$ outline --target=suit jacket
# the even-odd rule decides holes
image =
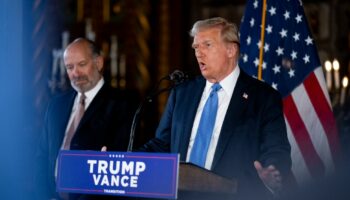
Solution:
[[[71,142],[71,150],[101,150],[102,146],[107,146],[108,151],[126,151],[128,144],[130,127],[134,110],[134,106],[122,91],[114,90],[105,83],[102,88],[98,92],[85,112],[82,118],[74,136]],[[55,179],[54,175],[56,160],[64,138],[65,132],[71,113],[75,97],[78,94],[73,89],[64,94],[56,97],[49,103],[45,118],[44,130],[39,143],[39,149],[37,153],[38,162],[38,170],[36,180],[39,185],[40,195],[44,199],[56,196],[55,187]]]
[[[223,123],[214,157],[211,171],[226,178],[238,180],[238,192],[237,196],[247,199],[255,199],[255,195],[260,195],[259,200],[264,197],[268,198],[271,194],[263,184],[258,175],[253,163],[256,159],[266,166],[273,164],[281,171],[282,175],[288,174],[291,166],[290,147],[287,137],[285,123],[283,115],[282,102],[279,93],[266,84],[249,76],[241,70]],[[186,161],[187,151],[193,123],[206,81],[202,76],[179,85],[171,91],[166,107],[156,132],[156,137],[144,145],[141,149],[143,151],[168,152],[179,153],[181,161]]]

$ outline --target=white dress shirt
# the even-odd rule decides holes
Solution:
[[[209,170],[211,169],[213,160],[217,145],[221,130],[224,119],[234,90],[240,71],[239,67],[237,65],[234,70],[226,77],[220,82],[221,88],[218,92],[218,109],[217,113],[214,127],[211,139],[208,150],[205,164],[205,168]],[[187,157],[186,161],[189,162],[192,148],[195,140],[201,116],[204,106],[211,91],[211,88],[214,83],[210,83],[209,81],[206,81],[206,85],[204,90],[199,104],[197,110],[193,125],[190,139],[187,153]]]

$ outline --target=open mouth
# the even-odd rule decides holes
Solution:
[[[203,62],[198,62],[199,66],[201,70],[205,68],[206,66],[207,65]]]

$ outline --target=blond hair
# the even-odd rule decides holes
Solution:
[[[214,17],[216,18],[211,18],[197,21],[193,26],[190,32],[190,34],[193,38],[198,32],[205,30],[213,28],[220,28],[221,30],[221,35],[224,42],[229,43],[235,43],[239,45],[239,37],[238,30],[237,26],[233,23],[228,22],[226,19],[219,17]]]

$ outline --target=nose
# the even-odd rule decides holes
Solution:
[[[75,78],[76,77],[80,75],[80,72],[79,67],[75,66],[74,66],[72,70],[72,74]]]

